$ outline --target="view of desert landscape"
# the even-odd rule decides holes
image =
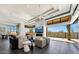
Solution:
[[[66,32],[47,32],[47,36],[50,37],[63,38],[67,38],[68,33]],[[79,39],[79,33],[75,32],[76,33],[72,32],[71,33],[71,38],[74,39]]]

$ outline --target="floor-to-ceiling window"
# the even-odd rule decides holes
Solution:
[[[65,38],[66,36],[67,30],[66,25],[59,25],[55,26],[51,25],[49,27],[48,25],[47,32],[47,36],[50,37],[54,37],[61,38]]]
[[[7,27],[7,31],[8,33],[15,32],[16,32],[17,28],[16,30],[16,26],[12,25],[7,25],[9,26],[5,26]]]
[[[57,25],[55,26],[51,25],[47,27],[47,36],[50,37],[63,38],[67,38],[68,34],[67,29],[67,25]],[[78,19],[75,23],[71,24],[70,25],[70,35],[71,39],[79,39],[79,17]]]
[[[71,24],[71,38],[74,39],[79,39],[79,20],[78,18],[77,22],[76,22],[73,24]]]
[[[4,35],[9,34],[12,32],[16,32],[16,25],[0,25],[0,35]]]

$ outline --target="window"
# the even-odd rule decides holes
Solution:
[[[79,39],[79,19],[77,23],[76,21],[76,23],[71,25],[71,38],[74,39]]]
[[[16,26],[11,25],[7,25],[6,27],[7,29],[7,33],[16,32]]]
[[[67,25],[60,25],[56,26],[48,26],[47,32],[47,36],[50,37],[54,37],[61,38],[65,38],[66,36],[67,31],[66,26]]]

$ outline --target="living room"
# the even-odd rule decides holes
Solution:
[[[79,33],[78,29],[79,29],[78,23],[79,25],[79,5],[77,4],[62,4],[64,5],[60,4],[17,4],[19,5],[15,4],[8,5],[6,4],[2,4],[4,5],[0,5],[0,9],[1,15],[0,13],[1,17],[0,15],[1,20],[0,25],[1,23],[0,28],[0,48],[1,46],[0,50],[0,54],[64,54],[68,53],[66,54],[73,53],[79,53],[78,45],[78,44],[73,45],[75,42],[79,43],[78,42],[79,37]],[[71,39],[75,39],[74,41]],[[74,48],[75,46],[78,48]],[[74,50],[74,49],[78,49],[78,50]],[[71,48],[69,46],[70,44]],[[72,44],[73,46],[72,48]],[[67,47],[69,48],[66,48]]]

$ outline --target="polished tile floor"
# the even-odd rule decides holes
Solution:
[[[0,54],[78,54],[79,52],[79,44],[76,42],[72,43],[61,41],[54,40],[50,40],[50,44],[42,49],[37,47],[34,48],[34,50],[29,52],[30,53],[25,53],[22,48],[22,50],[11,50],[9,46],[9,40],[4,40],[0,39]]]

